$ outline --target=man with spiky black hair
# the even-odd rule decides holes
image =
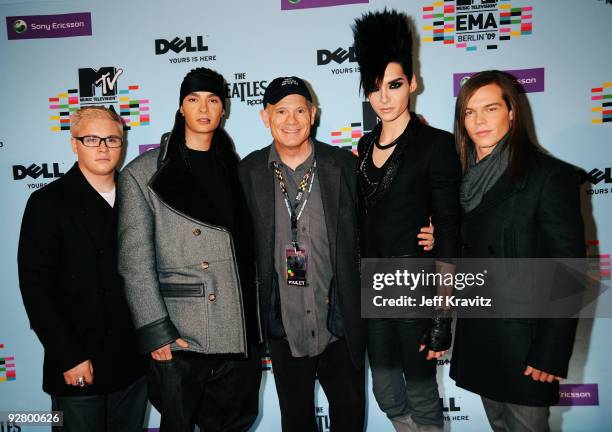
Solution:
[[[459,194],[460,168],[452,134],[424,124],[409,108],[410,96],[418,88],[412,65],[412,34],[407,15],[393,11],[385,11],[365,14],[354,22],[354,49],[360,68],[362,89],[380,120],[374,130],[360,139],[358,147],[359,158],[357,171],[360,214],[361,253],[363,258],[435,257],[437,273],[452,272],[452,265],[444,261],[457,256],[460,211]],[[436,378],[436,362],[451,345],[451,319],[449,310],[441,308],[434,311],[432,319],[369,319],[367,325],[367,343],[375,396],[380,407],[387,415],[397,431],[442,431],[443,419]],[[420,226],[427,225],[430,217],[436,230],[436,246],[432,254],[422,251],[414,237]],[[438,294],[446,295],[453,287],[439,286]]]

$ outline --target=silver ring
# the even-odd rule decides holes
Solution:
[[[85,385],[85,381],[83,376],[82,376],[77,379],[77,385],[80,387],[84,387]]]

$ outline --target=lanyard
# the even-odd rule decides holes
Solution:
[[[292,243],[295,249],[299,249],[297,236],[298,232],[297,223],[303,212],[308,200],[313,185],[315,174],[316,164],[316,160],[314,160],[312,165],[306,173],[300,182],[297,192],[294,205],[292,206],[288,195],[283,174],[279,164],[275,160],[274,165],[274,170],[279,183],[280,189],[284,196],[285,203],[290,217],[292,236]],[[308,184],[308,195],[304,201],[298,213],[297,210],[304,195]]]

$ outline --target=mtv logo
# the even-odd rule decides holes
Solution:
[[[88,68],[79,69],[78,73],[79,77],[79,97],[109,96],[115,96],[117,93],[117,81],[124,71],[115,67],[103,67],[98,69]],[[101,90],[101,94],[96,95],[96,89]]]

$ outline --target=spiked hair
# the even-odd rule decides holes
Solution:
[[[354,38],[353,48],[360,68],[361,77],[360,86],[366,95],[372,92],[383,79],[387,65],[392,62],[398,63],[402,66],[404,73],[410,81],[413,73],[412,60],[412,36],[408,16],[403,13],[385,9],[381,12],[369,12],[356,19],[352,27]]]

